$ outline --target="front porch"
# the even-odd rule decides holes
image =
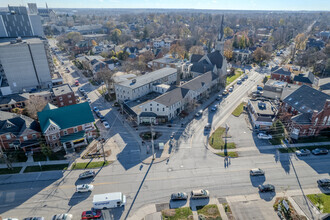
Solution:
[[[88,144],[87,141],[86,136],[88,135],[84,132],[86,131],[79,131],[81,132],[74,133],[64,136],[60,138],[60,143],[61,141],[62,145],[66,152],[69,150],[71,150],[75,151],[75,148],[83,146]]]

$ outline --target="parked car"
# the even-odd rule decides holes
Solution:
[[[214,105],[211,109],[211,111],[216,111],[217,109],[217,105]]]
[[[263,87],[257,85],[257,90],[262,91],[263,89]]]
[[[211,124],[209,123],[207,123],[204,128],[206,130],[207,130],[211,129]]]
[[[317,148],[313,150],[312,149],[312,154],[317,155],[324,155],[328,154],[328,150],[324,148]]]
[[[303,149],[295,151],[295,154],[298,156],[306,156],[310,155],[310,150],[306,149]]]
[[[101,210],[88,210],[90,211],[86,211],[82,212],[82,214],[81,219],[96,219],[101,218],[102,214]]]
[[[238,80],[237,83],[239,85],[243,84],[242,83],[242,80]]]
[[[103,121],[103,124],[106,129],[109,129],[110,127],[111,126],[107,123],[109,122]]]
[[[100,112],[98,111],[100,110],[96,107],[93,107],[93,111],[96,113]]]
[[[330,187],[330,179],[326,178],[322,179],[317,180],[317,182],[320,187]]]
[[[175,132],[172,132],[171,136],[170,137],[172,140],[174,138]]]
[[[260,192],[274,192],[275,190],[275,186],[270,184],[267,184],[263,185],[259,185],[258,188]]]
[[[195,115],[195,117],[199,117],[203,114],[203,110],[199,110]]]
[[[233,87],[231,87],[227,90],[230,92],[233,92]]]
[[[87,100],[88,96],[87,93],[83,93],[83,95]]]
[[[262,139],[267,140],[272,139],[272,137],[273,136],[262,133],[260,133],[257,135],[258,139]]]
[[[75,85],[78,86],[79,86],[79,81],[77,80],[75,80]]]
[[[53,216],[52,219],[53,220],[72,220],[73,218],[72,214],[65,213],[63,214],[58,214]]]
[[[91,102],[90,98],[86,98],[87,101],[90,105],[91,103]]]
[[[224,97],[228,96],[228,90],[224,90],[222,94],[223,98]]]
[[[201,189],[197,189],[199,190],[195,190],[191,191],[191,199],[200,199],[209,198],[209,191],[207,190]]]
[[[77,185],[76,188],[76,192],[80,193],[81,192],[91,192],[94,188],[94,186],[89,184],[85,184],[81,185]]]
[[[5,220],[19,220],[16,218],[4,218],[6,219],[2,219]]]
[[[217,100],[219,101],[222,100],[222,95],[218,95],[216,99]]]
[[[99,117],[101,122],[105,122],[106,121],[105,117],[101,114],[99,112]]]
[[[22,219],[24,220],[43,220],[46,218],[42,217],[28,217],[26,218]]]
[[[82,93],[85,93],[85,91],[81,86],[78,90]]]
[[[86,171],[84,172],[79,175],[79,179],[83,179],[93,177],[95,176],[95,172],[93,171]]]
[[[188,197],[187,193],[183,192],[178,192],[180,193],[175,193],[171,194],[171,200],[186,200]]]
[[[255,168],[250,170],[250,174],[251,176],[255,176],[264,175],[265,173],[262,169],[258,168]]]

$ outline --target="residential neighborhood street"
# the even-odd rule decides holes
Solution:
[[[111,192],[123,192],[127,197],[127,203],[124,209],[116,209],[111,211],[114,219],[137,219],[133,216],[139,209],[150,204],[169,204],[171,193],[183,191],[189,193],[191,190],[201,188],[209,190],[212,198],[227,198],[237,218],[242,220],[246,213],[239,214],[239,210],[249,210],[249,219],[272,219],[276,212],[269,216],[274,197],[280,194],[304,194],[305,190],[319,191],[315,180],[324,177],[328,177],[330,173],[330,155],[297,158],[294,154],[281,154],[275,149],[268,149],[269,143],[256,138],[256,134],[249,128],[247,115],[243,114],[238,119],[230,115],[239,103],[246,100],[248,93],[254,90],[265,76],[253,70],[249,73],[249,78],[241,85],[235,85],[234,90],[229,96],[221,101],[213,101],[217,95],[201,105],[204,110],[201,118],[183,119],[171,127],[161,126],[153,130],[161,132],[162,136],[156,143],[169,141],[171,132],[175,132],[174,138],[176,143],[171,150],[169,160],[159,163],[142,164],[141,162],[152,155],[146,152],[146,146],[141,143],[139,132],[150,129],[139,125],[139,130],[132,128],[125,120],[116,107],[112,107],[87,80],[69,62],[64,60],[64,56],[59,55],[64,61],[64,66],[70,69],[71,74],[63,73],[65,81],[70,84],[75,92],[79,94],[73,80],[78,80],[91,100],[91,107],[98,107],[110,125],[110,129],[106,130],[100,122],[95,123],[101,131],[101,137],[114,140],[119,146],[121,151],[117,156],[117,160],[108,166],[95,170],[97,174],[93,180],[77,180],[82,170],[56,171],[2,176],[0,182],[0,213],[4,216],[13,216],[21,218],[29,216],[44,216],[47,220],[55,213],[72,213],[75,219],[79,219],[81,212],[91,208],[93,195]],[[239,153],[239,158],[229,158],[229,162],[209,150],[208,139],[210,133],[204,131],[204,127],[207,123],[211,124],[211,131],[228,123],[230,127],[229,131],[231,135],[230,142],[236,142]],[[92,193],[75,194],[75,186],[83,183],[92,183],[95,187]],[[258,184],[270,183],[276,186],[276,193],[258,193]],[[264,169],[266,173],[265,177],[250,177],[249,170],[256,167]],[[252,196],[256,202],[250,201],[242,206],[242,201],[235,201],[235,196]],[[219,103],[218,111],[214,112],[210,110],[211,106]],[[256,212],[262,217],[256,218]],[[268,208],[257,208],[264,205]]]

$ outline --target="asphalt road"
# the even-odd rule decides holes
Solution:
[[[103,193],[121,191],[127,196],[127,204],[124,210],[116,210],[114,219],[124,219],[143,206],[152,203],[169,203],[169,197],[171,193],[181,191],[188,192],[193,189],[200,188],[208,189],[212,197],[217,198],[234,195],[258,194],[264,201],[269,201],[277,194],[259,194],[257,188],[258,184],[269,183],[274,184],[277,192],[295,189],[315,188],[317,179],[330,176],[330,155],[322,156],[310,156],[301,159],[289,154],[280,154],[273,150],[263,150],[264,143],[255,139],[255,135],[248,129],[245,121],[232,119],[230,115],[232,111],[246,96],[264,76],[255,72],[250,72],[249,80],[240,85],[235,85],[234,92],[221,102],[217,112],[212,112],[208,109],[204,110],[202,118],[192,120],[184,129],[178,128],[177,132],[183,132],[178,141],[178,146],[167,163],[144,165],[140,163],[139,145],[134,136],[121,119],[118,111],[103,103],[102,98],[93,91],[93,87],[80,79],[92,102],[92,106],[98,106],[106,117],[112,127],[110,130],[101,130],[106,137],[115,137],[121,144],[122,152],[119,156],[118,160],[111,165],[97,171],[97,176],[92,180],[78,181],[78,176],[83,171],[50,172],[31,174],[20,174],[10,178],[20,179],[22,183],[0,184],[0,214],[4,217],[14,217],[43,216],[49,219],[53,214],[69,212],[74,215],[74,219],[79,219],[81,212],[91,208],[93,195]],[[241,127],[240,131],[231,130],[233,141],[237,141],[239,147],[252,149],[237,159],[230,159],[230,163],[224,163],[224,159],[210,152],[205,146],[208,135],[203,129],[206,123],[212,123],[212,129],[227,122],[232,128]],[[75,193],[75,186],[82,183],[93,183],[95,187],[93,193],[81,194]],[[264,169],[266,173],[265,177],[249,177],[249,170],[256,167]],[[238,132],[243,132],[242,136]]]

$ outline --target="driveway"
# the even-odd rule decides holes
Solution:
[[[273,208],[273,202],[274,204],[274,200],[267,202],[263,200],[253,200],[251,201],[245,201],[231,202],[231,208],[234,216],[236,220],[252,219],[255,220],[271,220],[278,219],[278,217],[276,213]]]

